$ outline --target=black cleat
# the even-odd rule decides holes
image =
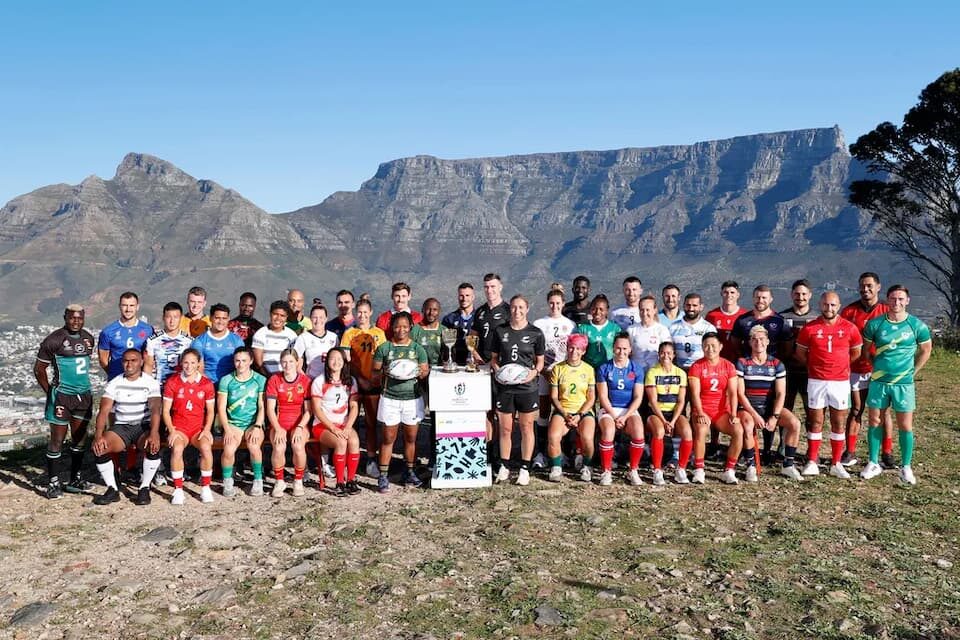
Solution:
[[[134,499],[134,503],[139,506],[143,506],[151,504],[151,496],[149,487],[144,487],[139,489],[136,498]]]
[[[61,498],[63,495],[63,489],[58,477],[50,481],[46,490],[46,497],[52,500]]]
[[[842,455],[841,460],[841,464],[845,467],[855,465],[858,461],[855,455],[850,453],[849,451],[845,451]]]
[[[346,490],[348,494],[353,495],[360,493],[361,489],[356,480],[350,481],[346,483]]]
[[[104,505],[120,501],[121,496],[118,490],[112,487],[108,487],[104,493],[94,497],[92,501],[94,505]]]
[[[71,481],[63,488],[66,492],[74,494],[80,494],[91,490],[93,486],[91,483],[87,482],[78,474],[71,479]]]
[[[888,453],[882,453],[880,460],[880,464],[883,469],[894,469],[898,468],[896,463],[892,454]]]
[[[338,497],[342,497],[347,495],[348,492],[346,483],[337,483],[333,490],[334,494]]]

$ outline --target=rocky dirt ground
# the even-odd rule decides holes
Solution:
[[[90,506],[90,496],[69,496],[50,503],[31,489],[40,476],[41,451],[7,456],[1,472],[11,484],[0,492],[0,638],[416,638],[631,637],[694,638],[960,638],[960,584],[958,580],[960,400],[960,357],[937,352],[921,383],[916,488],[900,486],[893,471],[869,483],[822,477],[797,485],[766,472],[758,485],[721,486],[714,466],[705,486],[628,487],[618,474],[614,487],[588,486],[570,476],[559,486],[536,477],[529,487],[501,486],[479,490],[395,490],[385,497],[368,490],[355,497],[337,498],[309,487],[305,498],[236,497],[205,506],[194,498],[178,509],[163,499],[170,489],[159,490],[148,508],[125,501],[105,507]]]

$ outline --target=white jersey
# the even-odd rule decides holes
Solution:
[[[293,347],[306,363],[306,373],[312,379],[323,376],[324,372],[326,356],[329,351],[338,344],[338,339],[335,333],[331,331],[325,331],[324,335],[319,337],[310,331],[304,331],[294,340]]]
[[[324,377],[318,377],[312,382],[310,392],[312,398],[319,398],[325,415],[333,424],[343,425],[347,419],[349,408],[349,400],[358,393],[356,383],[352,381],[349,387],[341,383],[327,383]]]
[[[185,350],[191,346],[193,339],[187,332],[179,331],[174,337],[163,332],[157,333],[147,340],[144,351],[153,358],[155,366],[154,375],[161,387],[170,375],[180,370],[179,365],[180,357]]]
[[[613,322],[619,326],[622,330],[626,331],[632,326],[640,324],[640,312],[639,307],[632,307],[622,306],[612,311],[609,318]]]
[[[631,360],[636,364],[643,367],[644,372],[652,366],[657,363],[659,346],[662,342],[672,342],[672,338],[669,330],[657,321],[649,326],[644,326],[639,323],[630,327],[627,331],[631,344]]]
[[[568,318],[561,316],[557,318],[545,317],[536,320],[533,324],[544,334],[546,345],[544,360],[545,364],[545,371],[551,370],[555,363],[564,361],[566,357],[567,338],[575,331],[576,325]]]
[[[703,357],[702,338],[705,333],[718,331],[713,325],[701,317],[692,324],[681,318],[670,324],[670,331],[675,347],[675,363],[686,371],[695,362]]]
[[[285,327],[279,332],[272,331],[267,325],[255,331],[252,341],[251,348],[263,350],[263,367],[266,372],[271,375],[280,371],[279,357],[281,352],[291,346],[297,340],[297,335],[292,329]]]
[[[116,376],[107,383],[102,397],[112,399],[116,424],[135,425],[148,423],[150,419],[150,413],[148,405],[149,398],[161,398],[160,386],[156,379],[147,374],[141,374],[135,381],[128,380],[125,375]]]

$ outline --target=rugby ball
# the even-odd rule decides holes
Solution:
[[[496,380],[500,383],[506,385],[514,385],[522,383],[528,378],[530,369],[520,364],[512,363],[503,366],[499,368],[496,374]]]
[[[387,368],[387,375],[392,378],[403,381],[415,379],[419,373],[419,364],[413,360],[405,359],[391,361]]]

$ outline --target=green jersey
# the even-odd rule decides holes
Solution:
[[[228,420],[231,426],[242,429],[250,427],[256,417],[258,409],[258,399],[264,392],[266,381],[265,377],[252,371],[250,378],[244,381],[240,381],[235,377],[235,373],[229,373],[220,379],[218,385],[218,394],[226,395],[226,411]]]
[[[589,341],[588,349],[582,359],[596,369],[613,357],[613,343],[615,338],[622,330],[616,323],[608,321],[600,327],[592,323],[585,323],[577,325],[575,333],[585,335]]]
[[[83,329],[77,334],[70,334],[65,327],[53,332],[42,341],[37,356],[37,360],[53,366],[51,384],[59,391],[66,394],[84,394],[91,392],[90,373],[91,356],[95,348],[95,342],[92,334]]]
[[[914,380],[914,359],[919,345],[931,341],[931,333],[925,323],[909,313],[904,320],[894,323],[885,314],[867,322],[862,333],[864,340],[874,344],[876,349],[873,364],[872,380],[889,384],[912,384]]]
[[[386,372],[392,361],[404,359],[411,360],[419,364],[428,363],[428,356],[423,347],[412,341],[407,345],[396,345],[389,341],[380,345],[375,352],[373,360],[374,364],[382,363],[383,397],[399,400],[409,400],[419,398],[421,394],[419,382],[417,378],[409,380],[397,380],[389,376]]]
[[[429,364],[434,365],[439,364],[442,345],[442,337],[441,332],[443,327],[438,325],[437,329],[428,329],[418,324],[411,329],[410,337],[412,341],[423,347],[427,354]]]

